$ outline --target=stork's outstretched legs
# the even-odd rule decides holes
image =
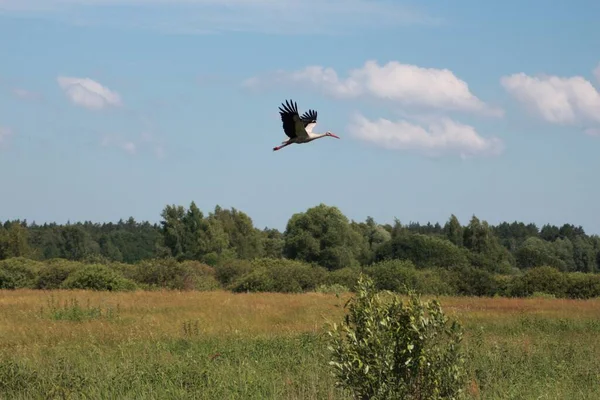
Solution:
[[[288,143],[284,142],[284,144],[273,148],[273,151],[276,151],[281,149],[293,143],[286,142]]]

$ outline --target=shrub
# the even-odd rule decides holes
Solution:
[[[181,285],[182,276],[181,265],[173,258],[165,258],[163,259],[156,259],[142,260],[135,264],[135,275],[131,277],[137,282],[143,285],[149,289],[158,288],[173,288]]]
[[[0,288],[10,289],[27,288],[33,288],[35,285],[36,278],[38,271],[42,268],[43,264],[39,262],[22,257],[16,257],[0,261]]]
[[[457,291],[455,286],[452,281],[454,274],[450,271],[440,268],[432,268],[434,269],[418,270],[416,271],[415,280],[415,286],[413,290],[418,293],[436,295],[456,295]]]
[[[459,346],[462,339],[462,327],[455,321],[449,326],[447,318],[436,300],[423,304],[413,292],[409,292],[409,301],[405,306],[395,294],[386,300],[376,289],[371,279],[361,276],[357,285],[357,296],[349,301],[349,312],[341,325],[334,324],[329,332],[331,343],[328,347],[332,354],[331,364],[337,378],[337,384],[353,393],[355,398],[376,400],[393,399],[456,399],[461,393],[465,383],[464,357]]]
[[[213,268],[209,266],[196,261],[189,261],[179,262],[171,257],[166,259],[157,259],[140,261],[136,266],[133,279],[138,282],[149,288],[163,288],[179,290],[209,290],[219,288],[220,286],[215,277],[215,272]]]
[[[85,289],[98,290],[117,291],[132,290],[136,288],[135,282],[125,278],[117,272],[102,264],[91,264],[75,271],[62,283],[61,287],[67,289]]]
[[[406,260],[387,260],[373,264],[364,271],[373,279],[374,285],[377,290],[387,290],[399,293],[407,293],[407,289],[415,288],[416,284],[416,269],[412,261]]]
[[[6,270],[0,269],[0,289],[16,289],[17,287],[17,283],[15,277],[7,272]]]
[[[458,295],[459,294],[470,296],[486,296],[491,297],[497,294],[501,287],[499,279],[496,279],[495,275],[485,270],[473,267],[461,267],[453,269],[455,276],[454,286],[456,286]]]
[[[576,272],[567,274],[566,295],[567,297],[577,299],[587,299],[600,296],[600,275],[580,272]]]
[[[219,282],[224,286],[228,286],[241,277],[246,274],[251,272],[253,268],[249,261],[245,260],[231,259],[232,260],[223,261],[214,267],[216,272],[216,277]]]
[[[345,267],[340,269],[334,270],[329,272],[325,278],[325,284],[332,285],[338,284],[346,287],[350,289],[350,290],[354,290],[357,281],[361,273],[361,269],[356,267]]]
[[[229,287],[232,291],[237,292],[249,291],[256,292],[268,292],[295,293],[310,291],[314,290],[320,283],[324,282],[328,271],[321,267],[308,264],[298,261],[283,259],[278,259],[262,258],[251,261],[251,271],[237,278]]]
[[[424,294],[442,295],[443,294],[455,294],[456,290],[451,284],[452,280],[452,273],[444,269],[440,268],[418,270],[410,260],[387,260],[373,264],[365,270],[369,276],[373,278],[376,289],[381,290],[387,290],[399,293],[405,294],[412,290]]]
[[[266,267],[259,267],[239,278],[229,286],[230,290],[236,293],[245,292],[270,292],[274,291],[274,283]]]
[[[284,259],[277,259],[264,258],[254,260],[252,264],[254,268],[266,267],[273,283],[273,291],[287,293],[299,293],[314,290],[320,284],[324,282],[328,272],[325,268],[318,266],[304,263],[299,261]]]
[[[181,264],[185,272],[184,281],[184,288],[202,291],[216,290],[222,287],[216,278],[216,272],[214,268],[208,265],[195,261],[185,261]]]
[[[542,292],[564,298],[566,290],[567,282],[566,274],[559,271],[556,267],[543,266],[529,269],[522,275],[515,278],[509,288],[509,294],[516,297],[525,297],[530,296],[535,292]]]
[[[68,278],[69,275],[78,269],[82,268],[82,263],[60,259],[54,259],[48,261],[40,270],[36,282],[35,287],[39,289],[45,289],[49,290],[54,289],[59,289],[64,281]]]
[[[120,273],[123,277],[137,282],[138,274],[138,270],[139,264],[131,264],[120,262],[111,262],[104,264],[112,269]]]

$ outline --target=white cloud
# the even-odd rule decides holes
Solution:
[[[0,0],[0,12],[6,12],[54,18],[76,24],[91,25],[103,25],[132,28],[150,29],[178,33],[206,33],[220,31],[252,31],[287,34],[310,33],[334,33],[352,30],[360,32],[367,28],[382,28],[408,24],[439,24],[442,20],[430,16],[410,6],[384,0]]]
[[[9,128],[0,126],[0,146],[4,144],[8,138],[8,137],[13,135],[13,131],[10,129]]]
[[[255,77],[245,80],[243,85],[250,88],[267,87],[273,85],[290,84],[301,85],[324,93],[337,98],[349,99],[367,96],[399,103],[401,105],[474,112],[497,116],[503,115],[503,110],[489,106],[472,93],[467,83],[448,69],[427,68],[391,61],[381,66],[375,61],[369,60],[360,68],[349,71],[347,78],[341,78],[334,69],[318,66],[310,66],[301,70],[289,72],[283,71],[278,71],[263,77]]]
[[[426,127],[403,120],[393,121],[381,118],[377,120],[370,120],[359,114],[354,116],[353,122],[348,128],[351,134],[358,139],[391,150],[415,151],[428,156],[436,157],[448,154],[454,154],[464,158],[476,156],[495,156],[500,154],[504,149],[503,141],[495,137],[485,138],[478,134],[474,127],[445,118],[430,120]]]
[[[531,111],[548,122],[556,124],[567,125],[596,124],[600,123],[600,92],[587,80],[580,76],[564,77],[544,75],[536,76],[529,76],[524,73],[519,73],[508,76],[502,77],[500,82],[507,92]]]
[[[57,78],[58,83],[72,103],[93,110],[99,110],[111,106],[121,106],[122,102],[119,94],[110,90],[99,83],[89,78],[64,77],[62,76]]]

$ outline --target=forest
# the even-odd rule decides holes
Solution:
[[[379,223],[369,216],[364,222],[351,221],[337,207],[320,204],[291,216],[284,231],[256,228],[250,216],[235,208],[225,209],[219,206],[205,214],[192,201],[189,207],[168,204],[162,211],[160,223],[139,222],[132,218],[115,222],[96,223],[89,221],[63,224],[47,223],[40,225],[22,220],[5,221],[0,230],[0,288],[90,288],[114,290],[126,287],[188,289],[222,288],[237,291],[263,291],[296,292],[336,288],[351,290],[360,271],[371,275],[379,288],[401,292],[411,289],[433,294],[522,297],[540,294],[558,297],[587,298],[600,296],[600,235],[587,235],[582,227],[570,224],[537,226],[533,223],[505,222],[493,226],[473,215],[465,225],[452,214],[443,225],[408,222]]]

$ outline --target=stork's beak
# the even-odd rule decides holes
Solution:
[[[338,136],[332,133],[330,133],[330,137],[331,136],[335,138],[340,139]]]

